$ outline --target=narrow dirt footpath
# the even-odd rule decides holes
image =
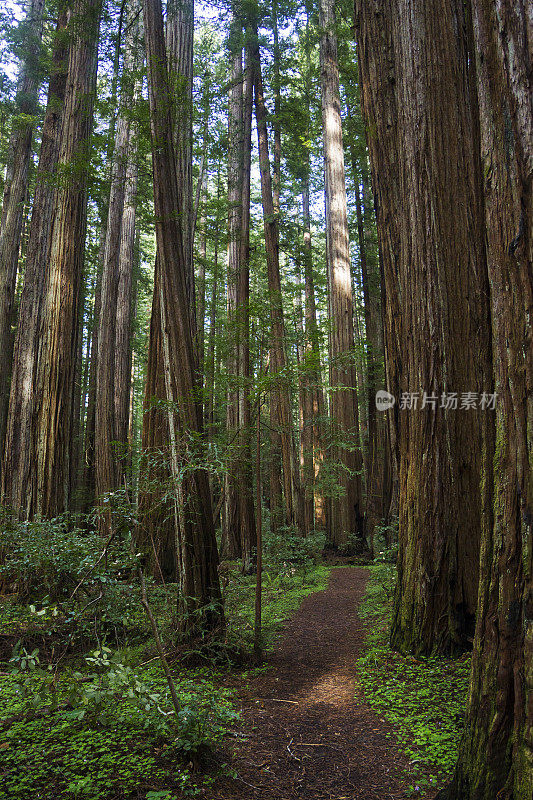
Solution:
[[[297,800],[390,800],[404,797],[400,773],[405,761],[386,734],[390,729],[357,694],[355,680],[355,661],[361,650],[365,634],[364,625],[356,612],[364,594],[369,572],[361,568],[342,568],[332,570],[327,590],[308,596],[287,626],[282,639],[268,659],[271,668],[268,673],[251,681],[243,698],[242,731],[248,738],[233,740],[229,757],[238,779],[224,779],[208,792],[210,800]]]

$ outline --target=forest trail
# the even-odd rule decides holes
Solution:
[[[332,570],[327,590],[308,596],[286,627],[282,638],[268,657],[269,671],[250,682],[242,699],[242,732],[248,738],[232,745],[231,766],[237,771],[238,779],[221,781],[209,793],[209,800],[249,800],[253,798],[271,800],[388,800],[405,797],[400,773],[406,762],[387,736],[390,729],[368,706],[356,690],[355,663],[365,638],[365,625],[358,615],[358,608],[364,594],[368,573],[364,568],[339,568]]]

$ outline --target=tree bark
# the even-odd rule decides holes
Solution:
[[[331,498],[331,542],[337,546],[344,545],[351,539],[358,550],[365,551],[367,547],[365,539],[361,481],[362,461],[359,443],[359,433],[354,342],[353,305],[343,146],[334,4],[332,0],[320,0],[319,13],[321,31],[320,46],[320,58],[325,184],[326,197],[327,261],[329,292],[329,312],[331,323],[329,334],[330,410],[332,425],[331,459],[338,467],[339,495]]]
[[[481,136],[481,152],[491,298],[495,387],[497,393],[496,446],[493,471],[489,470],[484,480],[494,484],[493,527],[487,526],[481,550],[479,603],[465,731],[455,776],[451,787],[439,796],[456,800],[488,800],[496,797],[506,800],[528,800],[533,794],[533,551],[532,547],[533,501],[533,462],[531,449],[533,425],[533,349],[531,321],[533,313],[533,158],[531,148],[533,133],[531,60],[533,35],[527,2],[472,0]]]
[[[136,173],[133,126],[130,110],[135,91],[130,72],[138,67],[139,33],[137,8],[133,5],[129,14],[123,70],[123,83],[115,135],[102,274],[100,314],[98,319],[95,424],[95,464],[96,494],[98,499],[120,487],[123,481],[125,447],[127,443],[127,412],[129,401],[129,381],[130,377],[129,342],[131,307],[131,283],[135,218]],[[101,533],[109,533],[110,517],[106,514],[101,517]]]
[[[357,6],[358,48],[376,209],[385,278],[387,368],[389,389],[396,397],[416,395],[418,408],[394,409],[395,445],[399,463],[399,541],[398,578],[391,634],[393,647],[418,654],[459,652],[472,641],[477,594],[479,547],[484,502],[479,482],[490,462],[490,411],[460,409],[463,393],[491,393],[490,338],[482,211],[478,184],[479,158],[476,148],[475,108],[468,65],[471,60],[466,37],[463,5],[459,2],[447,6],[409,0],[396,4]],[[458,393],[458,408],[446,407],[441,394]]]
[[[218,574],[218,556],[213,521],[213,511],[207,470],[195,462],[195,450],[203,441],[203,423],[198,391],[198,365],[190,307],[190,266],[187,262],[182,233],[183,219],[179,213],[181,196],[174,147],[172,104],[172,84],[169,80],[160,0],[144,0],[143,5],[150,108],[157,248],[161,279],[160,293],[166,398],[171,405],[168,417],[171,430],[171,467],[180,519],[177,534],[179,542],[178,556],[181,624],[190,631],[200,627],[219,627],[224,620]],[[172,433],[175,403],[181,438],[179,453]],[[193,461],[187,469],[183,488],[180,467]]]
[[[31,472],[34,466],[36,444],[35,439],[34,412],[37,400],[35,392],[36,371],[42,320],[42,308],[48,273],[51,231],[56,190],[52,177],[57,172],[67,71],[68,49],[64,34],[68,19],[67,13],[59,17],[52,59],[52,68],[48,90],[47,108],[42,130],[40,154],[26,256],[25,277],[21,298],[18,324],[14,348],[12,376],[1,488],[1,501],[23,519],[30,519],[36,506],[35,482],[31,480]]]
[[[24,29],[25,42],[23,59],[18,80],[15,102],[15,114],[9,144],[7,173],[4,188],[0,228],[0,454],[4,452],[12,364],[15,287],[24,214],[24,204],[26,197],[34,127],[33,118],[38,109],[39,71],[39,62],[43,24],[44,0],[29,0]]]
[[[285,348],[285,327],[283,315],[279,261],[279,227],[278,218],[274,206],[268,144],[268,138],[259,46],[255,29],[252,55],[254,70],[254,87],[261,181],[267,268],[268,287],[272,320],[271,335],[271,376],[276,379],[278,385],[274,393],[274,406],[277,416],[277,426],[280,432],[283,473],[283,496],[285,525],[298,532],[303,531],[303,501],[298,472],[298,462],[293,433],[293,425],[289,381]]]
[[[320,355],[319,330],[317,321],[311,231],[309,188],[309,164],[307,159],[302,195],[303,233],[303,256],[305,291],[305,359],[306,381],[306,418],[310,427],[309,434],[304,437],[306,447],[311,447],[313,467],[312,481],[314,500],[314,527],[320,530],[328,531],[327,502],[322,492],[316,486],[324,458],[324,448],[323,444],[325,408],[322,386],[322,372]]]

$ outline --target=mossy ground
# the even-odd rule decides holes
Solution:
[[[365,653],[357,660],[357,680],[365,698],[381,717],[390,722],[394,730],[394,736],[409,759],[409,790],[412,796],[422,796],[429,790],[445,784],[455,766],[462,732],[470,669],[470,654],[455,660],[437,658],[417,659],[400,655],[389,648],[388,635],[391,615],[395,568],[389,565],[381,564],[370,567],[371,575],[360,614],[369,624]]]
[[[58,673],[57,710],[41,698],[34,709],[22,692],[20,673],[11,673],[8,663],[0,664],[0,800],[77,800],[84,797],[93,800],[165,800],[201,793],[224,766],[220,764],[207,775],[198,769],[198,760],[184,752],[183,745],[158,734],[149,727],[137,708],[129,709],[124,702],[120,708],[110,710],[104,723],[91,717],[77,718],[79,708],[69,706],[69,676],[74,671],[87,669],[81,652],[70,651],[62,660]],[[204,730],[188,732],[184,735],[203,739],[212,752],[221,736],[231,728],[236,718],[234,693],[221,685],[226,672],[235,668],[229,656],[226,664],[220,657],[221,648],[216,648],[216,663],[209,663],[209,648],[203,665],[185,668],[179,657],[170,661],[183,708],[202,706]],[[284,621],[300,604],[303,597],[326,587],[329,569],[319,564],[307,570],[306,574],[265,575],[263,598],[263,636],[265,649],[271,647]],[[151,692],[160,693],[164,704],[168,706],[168,689],[158,660],[153,656],[148,627],[134,593],[128,590],[131,603],[117,637],[121,647],[113,650],[113,655],[133,669],[136,678]],[[255,577],[241,577],[236,568],[225,597],[228,622],[227,642],[230,655],[237,642],[242,652],[249,650],[252,639]],[[7,602],[0,617],[0,634],[13,633],[32,644],[48,636],[52,629],[59,643],[69,624],[63,615],[55,616],[49,610],[39,616],[39,603],[33,610]],[[172,626],[174,587],[151,587],[151,599],[163,635],[168,638]],[[38,691],[40,679],[37,673],[25,678],[26,684]],[[113,648],[113,630],[106,627],[108,647]],[[253,669],[241,673],[244,682],[253,673]],[[88,630],[78,642],[88,641]]]

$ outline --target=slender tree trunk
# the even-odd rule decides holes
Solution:
[[[250,198],[251,172],[253,83],[253,64],[249,43],[245,49],[245,67],[243,79],[243,160],[241,193],[242,197],[241,206],[242,210],[240,244],[239,273],[237,283],[237,323],[239,328],[238,351],[238,372],[240,379],[238,404],[239,444],[239,461],[238,465],[239,485],[239,520],[241,547],[243,559],[243,570],[248,573],[252,566],[252,550],[254,546],[256,533],[254,511],[252,457],[252,438],[250,396],[251,382],[250,355],[250,313],[249,309],[250,295]]]
[[[237,316],[238,290],[242,252],[241,241],[242,237],[244,145],[242,39],[242,29],[238,15],[234,14],[232,22],[232,65],[228,120],[229,153],[228,172],[228,254],[227,293],[227,318],[229,347],[227,359],[228,386],[226,420],[227,437],[230,449],[225,486],[225,511],[223,535],[223,557],[233,559],[242,557],[242,542],[240,534],[238,468],[238,444],[236,440],[239,424],[239,350],[240,328]]]
[[[487,526],[481,550],[479,603],[465,731],[453,785],[439,796],[456,800],[527,800],[533,795],[533,559],[532,536],[533,514],[533,462],[531,449],[533,425],[533,349],[531,320],[533,316],[533,160],[531,148],[533,133],[531,56],[533,38],[527,2],[472,0],[481,136],[481,150],[488,260],[491,295],[495,389],[497,393],[496,444],[493,473],[490,469],[484,479],[490,485],[493,477],[493,527]],[[491,507],[484,510],[491,522]]]
[[[331,324],[329,338],[332,438],[331,456],[339,468],[338,482],[342,493],[331,500],[331,534],[333,545],[344,545],[352,538],[360,551],[366,550],[361,481],[362,460],[359,445],[359,433],[354,344],[353,307],[343,148],[334,6],[333,0],[320,0],[320,24],[321,28],[320,57],[326,203],[327,253],[329,288],[329,303]]]
[[[215,392],[215,366],[216,334],[215,327],[217,319],[217,310],[219,267],[218,261],[220,228],[219,211],[219,206],[221,195],[221,170],[219,161],[217,172],[217,205],[215,215],[214,239],[213,273],[210,304],[209,342],[207,352],[206,375],[206,411],[205,418],[208,439],[212,438],[214,422]]]
[[[115,136],[102,274],[100,314],[98,319],[95,423],[95,462],[96,496],[100,497],[117,489],[122,484],[124,452],[117,452],[115,443],[126,446],[130,367],[129,362],[129,340],[131,309],[131,281],[135,218],[135,199],[131,192],[136,190],[136,167],[134,163],[133,127],[129,111],[135,93],[131,73],[137,67],[139,34],[137,10],[134,4],[130,12],[123,72],[123,84]],[[101,518],[102,532],[108,532],[110,522],[107,515]],[[121,420],[116,417],[117,406],[120,406]],[[123,232],[123,222],[130,226]],[[128,209],[126,205],[126,191],[128,195]]]
[[[224,622],[218,573],[218,556],[213,521],[213,512],[208,475],[204,467],[194,465],[194,448],[203,440],[203,420],[198,394],[198,365],[190,307],[190,266],[187,262],[182,233],[182,220],[176,211],[180,208],[179,174],[174,151],[173,123],[171,102],[172,84],[168,77],[161,0],[144,0],[143,7],[150,107],[157,247],[161,278],[162,326],[163,350],[167,402],[176,403],[181,439],[179,453],[172,429],[174,413],[171,409],[168,416],[171,430],[171,454],[172,476],[176,490],[180,519],[177,531],[179,542],[178,558],[180,591],[179,610],[183,614],[182,624],[190,630],[200,626],[217,627]],[[183,491],[179,463],[186,464],[192,457],[193,465],[188,470]],[[202,609],[200,616],[190,613]]]
[[[303,231],[303,256],[305,291],[305,367],[307,375],[306,415],[310,425],[309,437],[305,436],[306,446],[311,446],[313,465],[312,481],[314,497],[314,528],[327,531],[327,506],[325,498],[316,485],[319,480],[321,467],[324,460],[323,433],[325,415],[324,400],[322,388],[322,374],[320,354],[319,333],[317,320],[312,248],[309,188],[309,167],[308,160],[302,193]]]
[[[26,20],[24,24],[24,55],[17,86],[17,94],[15,100],[15,114],[21,118],[15,117],[9,143],[7,174],[4,189],[0,229],[0,454],[3,453],[6,431],[13,349],[13,334],[15,289],[24,213],[24,204],[27,192],[34,125],[32,120],[38,109],[39,71],[39,61],[43,24],[44,0],[29,0]]]
[[[298,473],[298,461],[294,440],[289,381],[285,351],[285,328],[283,314],[279,260],[279,235],[278,218],[274,207],[268,145],[268,138],[259,46],[256,38],[253,47],[254,81],[255,103],[258,137],[266,252],[268,285],[272,321],[271,336],[271,372],[279,382],[279,387],[275,393],[275,406],[277,406],[277,423],[280,433],[283,470],[283,491],[285,524],[297,531],[303,531],[303,501]]]
[[[379,16],[367,7],[358,10],[360,72],[369,140],[378,225],[385,275],[387,365],[389,385],[398,400],[403,396],[403,408],[395,407],[396,448],[399,459],[399,543],[398,578],[391,635],[393,647],[418,654],[461,651],[472,641],[476,605],[483,496],[479,484],[489,465],[491,412],[461,409],[463,394],[490,392],[490,337],[482,212],[478,183],[479,158],[476,147],[475,100],[472,96],[464,8],[459,1],[444,8],[436,3],[406,0],[398,7],[388,4]],[[457,393],[457,408],[448,399]],[[397,138],[387,127],[397,125]]]
[[[128,159],[125,178],[126,182],[121,227],[121,236],[118,260],[118,278],[114,352],[115,356],[115,375],[114,398],[115,429],[116,441],[126,446],[129,440],[130,405],[132,374],[132,346],[131,341],[135,291],[133,271],[135,262],[137,189],[138,181],[137,142],[138,131],[134,128],[130,131]]]
[[[31,477],[35,456],[35,438],[34,411],[37,398],[35,392],[36,371],[42,320],[42,308],[48,276],[51,231],[56,190],[51,178],[56,173],[59,154],[68,57],[68,48],[64,32],[68,18],[66,13],[59,18],[52,58],[52,69],[49,82],[47,108],[42,130],[40,155],[26,257],[25,276],[19,311],[19,321],[15,341],[1,496],[2,503],[11,507],[21,518],[30,519],[36,507],[36,486]]]

